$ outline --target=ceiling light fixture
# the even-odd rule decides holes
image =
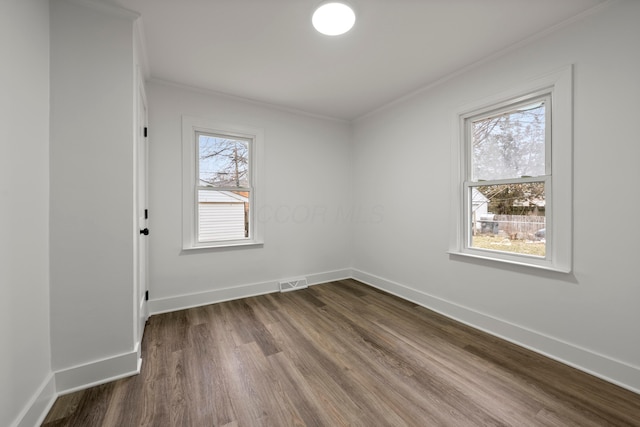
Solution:
[[[312,18],[312,24],[317,31],[325,35],[334,36],[343,34],[350,30],[353,26],[356,18],[353,9],[348,5],[342,2],[330,1],[321,4],[314,12]]]

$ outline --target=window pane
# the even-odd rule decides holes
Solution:
[[[249,234],[249,192],[238,192],[214,190],[198,190],[198,242],[236,240],[248,238]]]
[[[198,134],[199,182],[199,186],[226,187],[238,187],[249,188],[249,183],[248,169],[249,161],[249,150],[248,141],[205,134]]]
[[[519,178],[525,176],[545,176],[545,101],[537,102],[508,110],[487,118],[479,119],[471,122],[472,152],[472,181]]]
[[[533,182],[531,183],[507,184],[471,187],[470,220],[470,247],[478,249],[484,249],[545,257],[546,253],[545,188],[544,182]]]

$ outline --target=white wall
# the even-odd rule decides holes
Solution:
[[[369,207],[382,203],[384,215],[380,222],[355,224],[354,259],[355,276],[467,322],[589,370],[640,391],[640,323],[638,266],[640,233],[637,217],[640,205],[636,187],[640,181],[640,143],[638,125],[640,114],[640,60],[637,47],[640,40],[640,2],[622,1],[561,30],[476,67],[355,123],[354,135],[354,192],[356,205]],[[574,273],[560,274],[477,261],[466,261],[448,256],[450,221],[450,146],[454,144],[452,119],[457,107],[501,92],[530,79],[558,69],[574,63]],[[380,171],[398,171],[398,179],[391,179]],[[407,198],[412,199],[412,210],[405,210]]]
[[[2,65],[0,71],[0,188],[0,425],[9,426],[20,421],[35,423],[38,418],[30,418],[29,409],[35,404],[41,411],[53,394],[50,361],[49,326],[49,75],[49,37],[48,0],[11,0],[0,3],[0,48]]]
[[[342,270],[349,266],[351,250],[350,222],[344,217],[351,206],[350,130],[348,124],[295,114],[232,98],[198,92],[158,82],[148,84],[150,134],[150,294],[152,311],[157,312],[181,307],[276,290],[278,279],[312,274],[311,281],[324,281],[346,273]],[[213,121],[263,129],[265,134],[264,183],[264,205],[256,208],[264,232],[264,247],[248,249],[181,251],[181,115],[208,119]]]
[[[59,391],[94,381],[103,381],[111,375],[118,375],[128,366],[136,366],[134,343],[134,205],[134,69],[133,14],[98,6],[86,6],[80,2],[54,1],[51,5],[51,321],[52,363]]]

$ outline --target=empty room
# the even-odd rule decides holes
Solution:
[[[605,426],[640,426],[640,203],[635,186],[640,182],[640,1],[630,0],[3,0],[0,4],[0,123],[0,426]]]

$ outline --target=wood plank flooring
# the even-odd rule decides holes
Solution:
[[[640,426],[640,396],[611,384],[451,320],[430,311],[349,279],[287,293],[277,293],[153,316],[147,324],[143,344],[143,363],[140,375],[59,397],[42,425],[47,427],[74,426],[367,426]]]

